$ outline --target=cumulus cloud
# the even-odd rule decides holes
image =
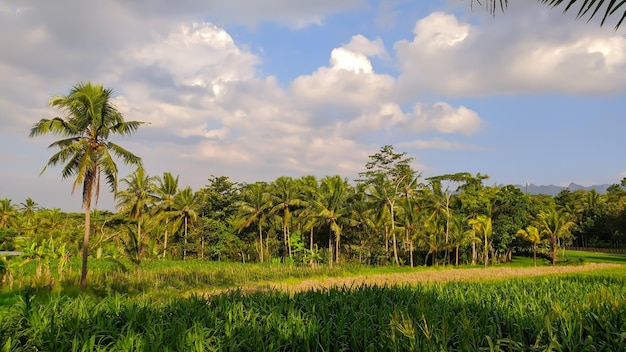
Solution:
[[[472,96],[501,94],[551,92],[585,94],[601,94],[618,92],[626,88],[626,37],[603,29],[583,27],[572,21],[556,27],[558,11],[545,10],[543,17],[522,12],[525,16],[500,18],[500,21],[491,21],[480,27],[464,22],[451,14],[435,12],[416,22],[413,39],[399,41],[395,45],[400,71],[398,82],[399,90],[407,97],[422,92],[434,92],[447,95]]]
[[[485,151],[489,149],[475,145],[446,140],[439,138],[435,138],[430,140],[418,140],[407,142],[400,143],[398,146],[402,148],[412,148],[420,150],[427,150],[431,149],[442,150],[447,150],[451,151],[456,150],[464,150]]]
[[[0,13],[0,28],[12,30],[0,33],[0,42],[19,51],[0,55],[0,72],[5,82],[0,89],[3,131],[26,131],[37,118],[54,116],[57,112],[44,105],[52,94],[65,94],[70,85],[85,79],[113,87],[117,94],[114,102],[127,119],[147,122],[133,138],[119,142],[140,155],[153,175],[167,170],[184,176],[198,187],[209,174],[225,174],[242,181],[266,179],[285,174],[297,176],[304,174],[357,176],[369,154],[393,138],[413,139],[417,133],[472,134],[480,128],[481,120],[476,112],[464,107],[454,107],[446,103],[431,104],[399,101],[396,78],[390,74],[376,71],[372,58],[390,58],[381,39],[355,35],[327,53],[328,62],[282,86],[273,76],[264,76],[259,73],[260,57],[235,40],[225,28],[207,20],[180,13],[166,19],[165,11],[179,12],[170,2],[157,3],[141,18],[134,8],[139,2],[130,4],[109,0],[101,9],[101,14],[120,19],[119,28],[95,15],[85,17],[96,24],[85,28],[85,33],[67,33],[70,27],[80,25],[84,19],[71,18],[71,25],[64,25],[65,16],[44,5],[18,13]],[[322,18],[327,11],[354,3],[347,1],[309,5],[308,16],[283,13],[285,19]],[[47,159],[43,153],[46,143],[42,138],[26,158],[36,164],[33,172],[38,172]],[[24,44],[18,47],[9,43],[9,35],[12,40]],[[154,25],[150,31],[141,28],[146,24]],[[206,2],[196,2],[195,6],[204,8]],[[7,20],[16,23],[6,27]],[[49,9],[50,17],[43,16]],[[103,42],[103,47],[93,44]]]
[[[458,133],[466,135],[471,135],[480,129],[482,121],[476,112],[462,106],[456,109],[444,102],[439,102],[432,105],[420,104],[416,104],[407,127],[413,131],[420,132],[435,131],[440,133],[449,134]]]
[[[201,14],[210,14],[212,20],[221,23],[234,23],[255,26],[260,22],[275,21],[294,28],[300,28],[312,25],[322,25],[325,17],[338,12],[357,8],[364,4],[364,0],[322,0],[307,2],[297,2],[289,0],[268,0],[260,1],[238,0],[220,0],[208,1],[198,0],[186,1],[184,6],[167,0],[141,0],[129,2],[122,0],[115,0],[131,8],[139,16],[150,16],[158,18],[165,16],[174,16],[182,18],[197,17]]]

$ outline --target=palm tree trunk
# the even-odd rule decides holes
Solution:
[[[390,208],[391,218],[392,224],[391,229],[393,240],[393,245],[394,257],[396,265],[399,266],[399,261],[397,249],[397,242],[395,230],[394,207],[394,206],[393,202],[389,202]]]
[[[164,259],[166,258],[166,254],[168,237],[168,227],[169,219],[166,219],[166,225],[164,237],[163,257]]]
[[[554,236],[551,236],[552,255],[552,264],[554,265],[556,264],[557,252],[557,240],[556,235],[552,235]]]
[[[340,259],[340,242],[341,236],[336,236],[335,246],[336,248],[335,253],[337,254],[335,255],[336,259],[335,262],[338,263],[339,263]]]
[[[410,239],[410,264],[413,269],[414,265],[414,253],[413,255],[414,249],[414,244],[412,239]]]
[[[460,265],[459,264],[459,245],[457,245],[456,248],[456,266]]]
[[[487,236],[485,233],[485,236],[484,241],[485,239],[484,248],[484,267],[487,268],[488,264],[488,247]]]
[[[384,228],[385,234],[385,255],[386,263],[384,264],[387,264],[389,260],[389,236],[388,227],[386,224]]]
[[[476,265],[477,255],[476,247],[476,243],[473,242],[472,245],[472,263],[471,261],[472,266]]]
[[[183,256],[183,260],[187,259],[186,258],[187,250],[187,218],[185,215],[184,222],[184,241]]]
[[[85,210],[85,230],[83,242],[82,267],[81,274],[80,288],[83,292],[86,288],[87,282],[87,274],[88,266],[87,268],[88,258],[89,245],[90,225],[90,204],[91,198],[89,194],[89,197],[85,200],[84,204]]]
[[[537,245],[535,244],[533,244],[533,253],[534,265],[536,268],[536,261]]]
[[[263,248],[263,244],[262,229],[260,219],[259,222],[259,226],[258,224],[259,234],[259,240],[260,248],[259,246],[260,252],[260,262],[263,263],[264,261],[263,253],[264,249]]]
[[[329,251],[329,267],[332,268],[333,266],[333,248],[332,233],[332,229],[329,229],[329,241],[328,245]]]

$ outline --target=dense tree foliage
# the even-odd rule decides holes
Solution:
[[[250,262],[278,262],[317,265],[321,263],[349,262],[373,265],[457,265],[482,263],[486,265],[511,260],[514,255],[526,255],[556,263],[568,246],[622,248],[626,245],[626,191],[618,184],[611,186],[604,195],[593,191],[563,191],[556,196],[526,194],[513,185],[483,186],[488,175],[461,173],[422,179],[419,173],[411,168],[411,158],[404,153],[396,153],[390,145],[371,157],[359,180],[353,183],[337,174],[319,179],[309,174],[300,178],[280,177],[271,182],[240,183],[232,181],[226,176],[209,176],[207,185],[195,192],[189,186],[178,185],[178,178],[167,172],[161,177],[151,177],[141,167],[123,179],[124,189],[118,192],[118,213],[92,210],[88,228],[93,239],[91,255],[114,258],[127,255],[138,267],[145,258],[168,258]],[[23,203],[0,198],[0,250],[30,251],[33,257],[59,258],[80,255],[79,233],[84,230],[80,214],[65,213],[59,209],[47,209],[36,206],[36,201],[28,197]],[[62,255],[57,251],[63,245]]]

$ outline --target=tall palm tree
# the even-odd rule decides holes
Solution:
[[[170,218],[169,213],[174,209],[174,200],[175,196],[179,191],[178,186],[179,176],[174,177],[170,172],[164,172],[162,177],[157,177],[157,184],[154,188],[154,191],[156,199],[155,205],[152,209],[152,213],[156,218],[158,220],[164,220],[165,226],[163,249],[163,258],[166,257],[168,241],[168,235]]]
[[[283,243],[286,253],[290,258],[292,257],[291,242],[289,237],[291,220],[293,207],[297,206],[301,206],[305,203],[301,198],[300,190],[296,186],[296,182],[290,177],[282,176],[275,180],[271,193],[271,200],[274,205],[269,213],[273,214],[282,213]]]
[[[488,239],[492,233],[492,218],[484,215],[479,215],[474,219],[470,219],[468,222],[472,229],[472,233],[471,234],[477,237],[482,237],[484,240],[484,265],[486,269],[488,262],[488,254],[489,246]]]
[[[309,250],[314,252],[314,234],[315,230],[320,224],[320,219],[317,215],[314,202],[320,198],[319,189],[319,183],[316,177],[312,175],[302,176],[299,180],[300,187],[302,188],[302,195],[305,207],[302,210],[298,215],[302,220],[304,231],[309,231]]]
[[[80,287],[85,289],[87,281],[87,263],[89,247],[90,221],[91,206],[93,196],[97,204],[102,174],[113,193],[117,192],[117,177],[118,169],[113,156],[123,159],[124,164],[141,165],[141,158],[109,140],[110,135],[132,135],[142,123],[137,121],[125,121],[122,115],[112,103],[113,91],[98,84],[86,83],[79,83],[72,88],[68,94],[52,97],[49,104],[63,111],[66,116],[49,119],[42,119],[31,128],[29,138],[50,133],[65,137],[52,143],[49,147],[60,149],[49,160],[42,173],[50,166],[64,164],[61,174],[63,179],[74,178],[72,193],[80,184],[82,188],[82,203],[85,213],[85,232],[83,240],[83,254]]]
[[[15,226],[15,222],[17,214],[17,204],[12,204],[10,199],[6,198],[4,199],[0,199],[0,227],[5,229],[11,227]]]
[[[126,185],[126,189],[116,193],[117,202],[117,206],[122,214],[126,214],[132,218],[137,220],[137,230],[135,235],[140,241],[143,237],[142,230],[142,222],[144,214],[148,211],[149,206],[156,200],[155,189],[155,182],[157,178],[153,176],[149,176],[145,171],[143,167],[139,166],[133,173],[121,180]]]
[[[175,195],[173,209],[169,212],[169,216],[174,220],[174,228],[180,229],[182,227],[184,231],[183,234],[184,241],[183,254],[183,260],[185,260],[187,253],[187,239],[189,223],[195,221],[197,218],[197,212],[193,209],[196,201],[196,195],[188,185],[187,187]]]
[[[259,236],[259,245],[260,263],[264,262],[263,231],[263,227],[266,221],[266,217],[272,206],[266,184],[258,182],[246,186],[242,191],[244,200],[237,203],[238,209],[238,216],[241,220],[238,231],[240,232],[251,225],[256,222]]]
[[[340,245],[342,229],[338,221],[342,216],[346,215],[348,210],[347,203],[348,190],[349,186],[348,181],[343,179],[338,175],[333,176],[328,176],[321,180],[320,191],[320,199],[315,201],[315,206],[318,211],[318,217],[325,220],[329,227],[329,266],[333,267],[333,253],[334,251],[337,263],[340,257]],[[333,246],[336,249],[333,251]]]
[[[29,197],[22,203],[19,204],[21,205],[20,209],[22,213],[26,218],[28,227],[30,228],[31,226],[32,220],[35,214],[39,207],[38,203],[37,203],[30,197]]]
[[[537,227],[530,225],[525,229],[521,229],[517,231],[517,235],[523,239],[531,243],[533,247],[533,258],[534,266],[536,266],[536,257],[538,246],[542,240],[541,233]]]
[[[399,265],[396,230],[395,221],[396,202],[399,196],[399,191],[401,184],[406,177],[401,177],[393,182],[389,180],[382,175],[378,175],[370,185],[370,195],[373,201],[378,204],[381,217],[380,219],[388,219],[389,223],[384,223],[386,238],[390,234],[392,238],[392,242],[395,264]],[[388,216],[385,216],[388,211]]]
[[[553,206],[539,214],[539,227],[541,230],[541,234],[550,238],[551,255],[552,263],[555,266],[557,259],[557,240],[570,234],[570,228],[576,225],[574,222],[568,220],[567,214]]]

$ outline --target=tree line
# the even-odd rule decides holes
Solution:
[[[412,168],[412,157],[388,144],[371,156],[357,179],[351,181],[336,174],[319,179],[311,174],[297,178],[282,176],[271,182],[237,183],[224,176],[211,176],[206,186],[197,190],[179,185],[179,177],[168,171],[159,176],[151,175],[143,168],[141,158],[110,140],[111,135],[130,136],[144,123],[138,121],[127,121],[111,102],[112,90],[88,82],[75,85],[67,95],[52,96],[50,105],[59,109],[64,115],[40,120],[31,127],[30,137],[51,134],[63,137],[49,145],[56,150],[42,171],[51,166],[62,166],[61,178],[74,180],[72,191],[81,186],[84,223],[78,214],[67,214],[58,209],[40,209],[33,198],[17,205],[8,199],[0,199],[0,250],[20,250],[39,261],[46,256],[61,258],[63,262],[82,251],[81,288],[86,287],[88,255],[114,257],[124,255],[139,267],[144,258],[206,259],[251,262],[287,262],[313,265],[346,261],[372,265],[455,265],[511,261],[513,253],[531,253],[534,257],[547,251],[553,265],[557,260],[557,249],[574,244],[578,246],[622,246],[626,241],[625,192],[620,185],[612,185],[605,196],[592,192],[562,192],[556,197],[527,195],[514,186],[484,186],[488,176],[463,172],[426,178]],[[98,198],[102,179],[117,199],[116,213],[92,209],[92,201]],[[135,166],[135,171],[121,180],[124,189],[119,190],[116,159]],[[83,232],[82,244],[78,232]]]
[[[196,259],[253,262],[284,262],[309,264],[347,262],[374,265],[438,265],[487,264],[510,261],[513,254],[543,256],[556,263],[558,250],[573,245],[580,247],[618,247],[626,245],[626,193],[620,185],[612,185],[604,195],[593,191],[563,191],[556,196],[524,194],[517,186],[485,186],[488,175],[460,173],[422,179],[410,165],[411,158],[404,153],[396,153],[392,146],[386,146],[372,156],[358,180],[351,181],[338,175],[319,178],[309,175],[298,178],[283,176],[271,182],[239,183],[230,180],[228,176],[211,176],[205,186],[196,191],[179,185],[177,176],[167,172],[160,176],[151,176],[141,166],[120,181],[125,188],[116,192],[117,212],[93,210],[90,222],[92,256],[126,256],[138,265],[146,258]],[[81,247],[78,234],[84,226],[79,214],[65,213],[58,209],[42,209],[29,197],[23,203],[15,204],[8,199],[0,200],[0,250],[13,250],[53,244],[66,248],[71,255],[77,255]]]

